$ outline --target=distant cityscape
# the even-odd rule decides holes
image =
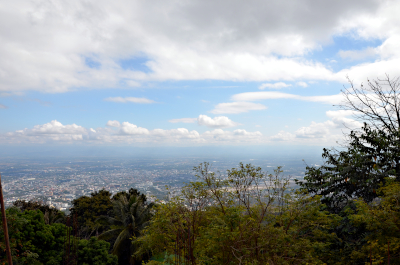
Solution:
[[[237,166],[240,161],[232,160],[206,160],[202,158],[138,159],[116,158],[102,159],[90,158],[68,159],[1,159],[0,165],[5,203],[6,207],[10,207],[15,200],[28,200],[40,201],[65,212],[71,207],[72,200],[82,196],[90,196],[91,193],[104,189],[110,191],[113,195],[117,192],[134,188],[147,195],[149,200],[166,199],[167,193],[166,186],[170,186],[170,191],[178,192],[185,183],[196,180],[194,167],[205,161],[209,162],[212,166],[212,171],[225,174],[226,170]],[[300,158],[275,158],[273,159],[252,159],[242,160],[243,163],[250,163],[256,166],[260,166],[265,173],[272,173],[277,166],[283,166],[284,175],[299,179],[303,178],[306,165]],[[314,157],[308,162],[316,162]]]

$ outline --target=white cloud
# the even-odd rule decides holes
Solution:
[[[8,107],[2,104],[0,104],[0,109],[7,109]]]
[[[352,129],[359,129],[362,125],[361,123],[355,120],[347,117],[354,115],[355,112],[347,110],[339,110],[335,111],[326,111],[326,116],[331,119],[324,122],[319,122],[319,123],[312,121],[310,125],[301,127],[296,130],[292,133],[292,132],[281,131],[277,134],[270,137],[270,140],[275,141],[286,141],[294,143],[308,142],[306,143],[311,144],[315,144],[328,143],[332,144],[343,139],[343,133],[348,132]],[[315,143],[315,138],[319,140]]]
[[[149,134],[149,130],[145,128],[139,127],[136,125],[132,124],[128,122],[123,122],[121,125],[120,130],[120,134],[125,135],[138,135]]]
[[[209,142],[214,142],[212,141],[221,142],[231,142],[229,143],[238,142],[253,142],[253,143],[257,142],[259,143],[262,136],[261,132],[258,131],[254,132],[248,132],[245,130],[237,129],[239,130],[234,130],[233,132],[229,131],[225,131],[221,129],[216,129],[212,131],[207,131],[201,135]]]
[[[278,89],[279,89],[292,86],[292,85],[284,83],[285,82],[279,82],[277,83],[265,83],[259,86],[260,91],[261,90],[264,90],[265,88]]]
[[[392,77],[396,77],[400,75],[400,71],[398,70],[398,66],[400,63],[400,57],[386,60],[378,60],[374,62],[370,63],[366,63],[354,66],[347,69],[342,70],[336,74],[338,77],[349,76],[352,81],[353,81],[355,85],[360,85],[361,83],[365,83],[367,79],[371,79],[382,78],[387,74]]]
[[[197,118],[181,118],[179,119],[172,119],[168,121],[171,123],[195,123],[197,120]]]
[[[211,113],[218,114],[223,114],[227,113],[234,114],[246,112],[253,110],[262,110],[267,109],[267,107],[263,105],[258,103],[246,102],[233,102],[229,103],[221,103],[217,104],[213,110],[212,109]]]
[[[157,103],[154,101],[146,98],[128,97],[124,97],[126,98],[120,97],[110,97],[103,100],[112,102],[121,103],[135,103],[144,104],[148,104]]]
[[[296,79],[329,80],[334,79],[333,72],[320,63],[304,59],[303,56],[327,43],[331,37],[351,32],[362,38],[388,38],[393,35],[398,35],[398,3],[372,0],[338,1],[327,1],[316,4],[307,0],[292,1],[284,0],[275,2],[258,1],[253,4],[240,1],[220,1],[211,3],[199,0],[187,2],[165,2],[116,0],[112,2],[101,0],[88,0],[52,1],[40,0],[28,2],[22,0],[6,1],[0,6],[0,24],[10,26],[1,28],[0,59],[0,91],[14,92],[32,90],[55,93],[86,87],[93,88],[134,87],[147,80],[187,80],[208,79],[254,81],[292,81]],[[143,64],[149,68],[148,72],[122,67],[119,62],[124,59],[134,58],[140,54],[149,60]]]
[[[152,131],[151,130],[151,135],[154,136],[169,140],[175,142],[181,139],[187,139],[196,140],[200,138],[200,134],[196,131],[195,130],[189,131],[188,129],[184,128],[179,128],[175,129],[167,130],[160,129],[156,129]]]
[[[205,115],[199,115],[199,117],[197,119],[199,125],[201,126],[205,126],[213,128],[221,128],[234,127],[240,124],[235,122],[234,122],[227,117],[225,116],[220,116],[213,118],[209,117]]]
[[[347,117],[349,116],[353,116],[353,117],[357,116],[358,113],[354,111],[348,110],[338,110],[336,111],[327,111],[326,114],[328,117],[332,119],[332,121],[339,125],[343,126],[349,129],[356,129],[361,128],[363,124],[360,122],[356,120]]]
[[[302,81],[298,82],[295,84],[298,86],[304,87],[308,87],[307,83]]]
[[[112,127],[120,127],[120,122],[115,120],[109,120],[106,125]]]
[[[232,100],[237,101],[252,101],[270,99],[293,99],[306,101],[319,102],[327,104],[338,104],[343,101],[343,97],[341,94],[325,96],[301,96],[287,93],[270,91],[265,91],[261,92],[248,92],[236,94],[231,97]]]
[[[222,143],[226,144],[237,143],[259,143],[263,134],[259,132],[250,132],[240,129],[232,131],[225,131],[221,129],[216,129],[212,131],[207,131],[201,134],[195,130],[190,131],[186,128],[168,129],[170,130],[160,129],[149,130],[128,122],[109,121],[107,127],[91,128],[87,129],[76,124],[64,125],[55,120],[49,123],[34,126],[32,129],[25,129],[3,134],[0,134],[0,143],[33,143],[40,144],[44,143],[65,142],[70,143],[75,142],[103,144],[109,144],[109,143],[126,145],[133,144],[160,144],[164,145],[175,144],[201,144]]]
[[[68,142],[73,141],[79,141],[83,140],[84,135],[88,134],[88,130],[81,126],[75,124],[69,125],[64,125],[56,120],[50,122],[42,125],[36,125],[31,129],[26,128],[22,130],[18,130],[14,132],[10,132],[0,136],[0,140],[4,143],[32,142],[43,143],[49,141],[64,141]]]
[[[282,131],[279,132],[279,133],[275,135],[270,137],[270,140],[275,141],[293,141],[295,139],[296,135],[293,134],[288,132]]]
[[[259,131],[253,132],[247,132],[246,130],[242,129],[236,129],[238,130],[234,130],[233,133],[234,135],[247,136],[255,136],[255,137],[263,135]]]
[[[33,127],[33,129],[28,130],[27,128],[23,131],[31,135],[44,134],[82,134],[86,133],[86,129],[81,126],[75,125],[77,124],[68,125],[64,125],[57,121],[58,120],[54,120],[50,122],[43,125],[37,125]]]
[[[311,122],[311,125],[306,127],[302,127],[295,131],[295,133],[296,137],[301,138],[322,138],[326,137],[329,133],[331,129],[336,127],[335,123],[331,121],[327,121],[322,123]]]
[[[335,111],[327,111],[326,114],[329,118],[340,118],[350,116],[356,114],[356,112],[351,110],[337,110]]]
[[[340,50],[339,53],[338,53],[341,58],[352,60],[362,60],[368,58],[375,57],[377,56],[377,52],[375,48],[369,47],[363,50],[348,50],[346,51]]]
[[[133,80],[129,80],[125,82],[129,87],[139,87],[142,85],[138,82]]]

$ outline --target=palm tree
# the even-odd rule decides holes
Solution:
[[[112,253],[118,256],[118,260],[119,264],[134,264],[136,263],[141,264],[139,260],[135,260],[132,256],[135,250],[135,246],[132,242],[132,238],[137,238],[142,230],[147,224],[152,217],[152,213],[151,209],[153,205],[152,203],[148,204],[146,201],[146,196],[135,189],[130,189],[129,193],[125,192],[121,192],[115,195],[112,200],[113,206],[113,217],[107,216],[101,216],[98,220],[98,222],[109,224],[111,229],[99,235],[99,239],[110,239],[114,242],[113,246]]]

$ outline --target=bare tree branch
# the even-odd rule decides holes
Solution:
[[[395,78],[390,78],[388,74],[384,79],[368,80],[367,87],[362,84],[358,87],[356,87],[351,79],[347,77],[350,87],[342,89],[345,100],[339,107],[345,110],[353,111],[356,119],[364,122],[377,129],[383,129],[388,132],[395,132],[399,130],[400,126],[400,81],[399,77]]]

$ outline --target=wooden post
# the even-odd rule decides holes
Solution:
[[[7,256],[9,265],[12,265],[12,259],[10,247],[8,231],[7,224],[7,220],[6,216],[4,203],[3,196],[2,186],[1,179],[1,173],[0,176],[0,199],[2,218],[4,234],[5,239]]]

